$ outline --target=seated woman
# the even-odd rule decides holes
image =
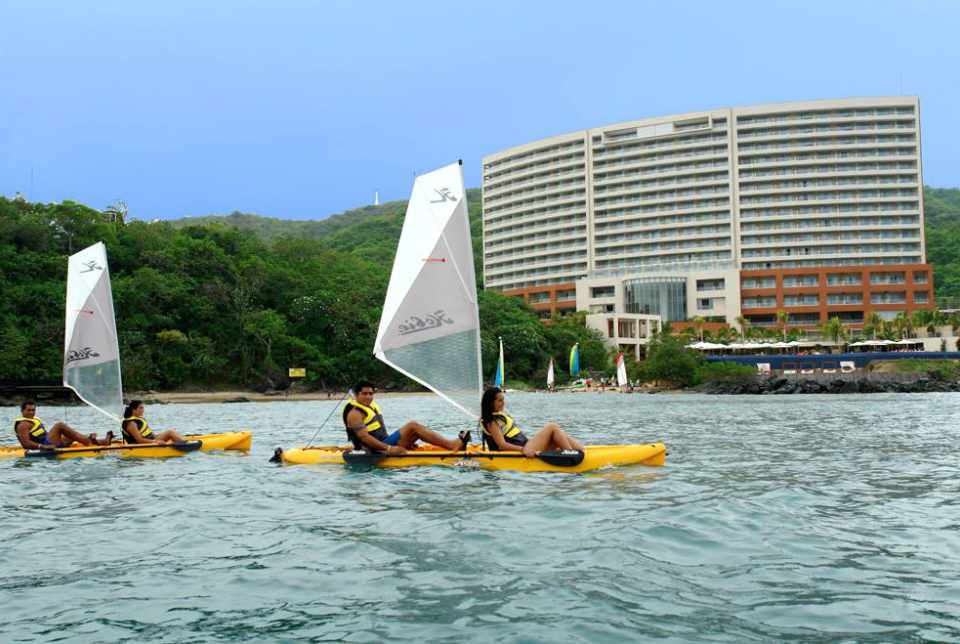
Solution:
[[[504,412],[505,402],[503,391],[495,387],[484,391],[481,402],[481,415],[484,443],[489,451],[519,451],[528,457],[535,457],[542,451],[557,449],[583,451],[584,447],[580,442],[572,438],[555,423],[549,423],[531,438],[527,438],[509,415]]]
[[[167,430],[160,432],[153,431],[143,416],[144,408],[142,401],[132,400],[124,411],[124,418],[122,422],[122,431],[124,443],[154,444],[174,442],[185,442],[185,438],[174,430]]]

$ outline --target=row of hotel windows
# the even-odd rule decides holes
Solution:
[[[744,249],[740,255],[745,258],[756,257],[769,257],[799,255],[825,255],[844,254],[854,256],[858,254],[882,252],[886,253],[899,252],[919,252],[919,243],[878,243],[865,245],[841,245],[816,247],[799,249],[787,247],[758,249]]]
[[[694,236],[716,234],[724,234],[728,236],[731,234],[731,225],[728,223],[720,225],[688,227],[680,229],[674,228],[647,230],[629,233],[601,234],[594,235],[596,244],[613,243],[620,241],[640,239],[654,239],[678,236]]]
[[[854,172],[910,170],[916,170],[916,163],[911,161],[892,161],[888,162],[827,164],[821,165],[781,168],[773,168],[749,170],[741,170],[739,176],[741,180],[762,177],[789,176],[824,173],[831,174]]]
[[[886,184],[904,184],[917,182],[917,174],[906,175],[884,176],[868,175],[848,176],[825,179],[810,179],[796,180],[740,183],[740,190],[744,192],[752,192],[766,190],[788,190],[800,188],[830,186],[862,185],[866,186]]]
[[[504,200],[513,201],[526,195],[538,193],[545,191],[554,191],[560,189],[564,189],[574,186],[579,186],[584,184],[585,180],[585,176],[580,176],[569,179],[560,181],[554,181],[538,184],[528,187],[499,193],[495,195],[485,196],[484,203],[489,204],[495,201],[502,201]]]
[[[870,292],[870,304],[907,304],[907,294],[904,290],[897,292]],[[819,306],[819,296],[815,294],[784,295],[782,307]],[[827,305],[863,305],[863,293],[836,293],[827,295]],[[749,297],[742,299],[742,309],[761,308],[774,308],[778,306],[776,297],[772,296],[764,297]],[[929,300],[929,291],[915,291],[912,295],[914,304],[928,304]]]
[[[603,222],[598,223],[594,226],[595,234],[599,235],[610,231],[622,229],[635,229],[639,227],[654,227],[670,225],[677,226],[686,223],[712,223],[729,222],[731,218],[729,210],[720,210],[696,214],[658,215],[647,217],[637,217],[627,220]]]
[[[799,259],[791,260],[763,261],[757,262],[742,262],[741,269],[747,271],[775,268],[806,268],[827,266],[834,267],[851,266],[912,264],[923,263],[920,255],[905,255],[903,256],[823,258],[804,260]]]
[[[641,206],[637,206],[626,208],[615,208],[607,210],[597,210],[594,217],[598,219],[635,215],[646,213],[700,209],[723,207],[729,207],[729,198],[723,198],[721,199],[708,199],[669,203],[656,205]]]
[[[636,181],[622,181],[615,183],[605,183],[594,187],[594,193],[651,187],[684,185],[685,184],[696,185],[706,183],[729,182],[729,173],[725,170],[721,172],[693,174],[675,176],[670,178],[652,179]]]
[[[791,206],[771,208],[743,208],[740,212],[741,219],[754,218],[794,216],[826,214],[835,215],[839,213],[872,212],[881,213],[889,211],[912,211],[919,212],[919,201],[906,201],[893,203],[883,202],[872,203],[868,202],[837,204],[825,204],[813,206]]]
[[[618,204],[631,203],[639,203],[678,199],[687,200],[691,197],[706,195],[729,194],[729,185],[725,181],[723,185],[708,187],[651,191],[638,195],[625,195],[610,197],[599,197],[594,200],[595,206],[599,208]]]
[[[517,154],[490,162],[484,166],[485,170],[492,169],[502,165],[535,157],[544,154],[557,153],[584,147],[584,140],[581,138],[562,143]]]
[[[527,295],[527,302],[530,304],[539,304],[551,302],[551,296],[550,292],[541,292]],[[567,301],[576,299],[576,292],[575,288],[570,290],[560,290],[556,291],[556,299],[552,301]]]
[[[875,285],[906,284],[907,275],[905,271],[870,272],[870,284]],[[828,273],[826,278],[827,286],[861,285],[863,282],[862,273],[845,272],[843,273]],[[782,282],[783,288],[796,287],[807,287],[820,285],[819,274],[807,274],[805,275],[793,275],[783,276]],[[764,276],[762,277],[749,277],[741,279],[741,289],[763,289],[776,287],[776,276]],[[912,284],[928,284],[928,272],[924,270],[912,271]]]
[[[888,121],[873,121],[865,122],[861,121],[827,124],[811,126],[805,124],[738,131],[738,139],[772,136],[794,136],[798,134],[831,133],[857,130],[861,131],[898,129],[911,130],[915,129],[915,120],[911,118],[906,120]]]
[[[731,246],[731,238],[727,235],[721,238],[688,240],[641,244],[633,244],[625,246],[617,246],[613,247],[599,246],[595,248],[594,255],[600,257],[611,255],[658,254],[664,251],[677,249],[696,250],[707,248],[726,247]]]
[[[897,156],[914,157],[918,154],[916,148],[912,146],[905,148],[875,148],[852,150],[845,150],[780,154],[770,154],[738,157],[739,166],[765,164],[778,164],[782,165],[814,161],[848,159],[893,157]]]
[[[824,233],[802,233],[767,235],[742,235],[742,243],[746,245],[779,243],[777,244],[789,243],[794,244],[802,242],[826,242],[856,240],[894,239],[910,239],[919,238],[920,234],[919,227],[914,229],[859,231],[840,231]]]
[[[874,190],[870,189],[860,190],[834,191],[814,191],[797,194],[780,194],[749,196],[740,196],[740,203],[746,205],[773,202],[813,201],[858,200],[875,198],[879,199],[904,198],[917,198],[917,189],[902,189]]]
[[[703,252],[695,254],[688,253],[652,256],[645,258],[614,259],[595,261],[596,270],[639,270],[651,266],[675,264],[686,264],[692,262],[704,262],[728,260],[732,259],[730,250],[710,252]]]
[[[514,210],[518,208],[528,208],[549,203],[574,199],[581,197],[585,197],[585,190],[580,189],[553,193],[539,197],[515,201],[511,203],[495,206],[485,208],[485,215],[493,215],[500,212]]]
[[[743,222],[740,228],[742,233],[777,231],[786,230],[803,230],[823,228],[868,227],[902,225],[919,227],[919,215],[898,216],[848,217],[832,219],[813,219],[778,221],[758,223],[754,222]]]
[[[738,149],[739,154],[745,156],[754,154],[759,151],[772,150],[785,150],[798,148],[821,147],[844,147],[854,145],[860,145],[879,144],[883,145],[900,144],[915,144],[916,140],[913,134],[900,134],[898,135],[871,135],[836,137],[828,137],[768,142],[747,143],[739,144]]]
[[[495,252],[488,252],[484,255],[485,263],[489,266],[500,265],[504,264],[501,260],[529,255],[531,253],[538,253],[538,258],[543,261],[555,256],[558,252],[567,249],[578,249],[582,250],[587,240],[581,239],[560,243],[536,244],[520,248],[512,247],[508,249]],[[561,259],[567,256],[585,256],[585,252],[560,255]]]
[[[728,159],[727,145],[714,146],[688,151],[680,151],[653,153],[609,160],[598,160],[593,163],[593,170],[637,163],[659,164],[673,161],[677,159],[696,157],[721,156]]]
[[[503,215],[496,217],[488,217],[484,215],[483,222],[484,228],[507,224],[512,221],[519,220],[523,223],[514,224],[518,229],[522,228],[539,227],[559,223],[585,220],[586,216],[585,210],[586,204],[584,200],[567,204],[562,207],[545,207],[508,215]]]
[[[545,170],[562,167],[566,169],[574,166],[581,167],[585,165],[583,155],[571,154],[563,156],[550,158],[521,165],[484,176],[484,185],[491,186],[496,186],[508,180],[523,180]]]
[[[532,234],[510,236],[487,241],[484,245],[487,248],[494,248],[504,245],[514,246],[528,244],[538,241],[573,236],[584,238],[586,234],[586,226],[572,226],[574,227],[552,228],[540,233]]]
[[[528,184],[528,183],[552,179],[550,178],[561,177],[579,171],[584,168],[583,162],[578,164],[571,164],[570,168],[558,169],[549,169],[532,173],[522,177],[505,179],[497,182],[491,181],[484,182],[484,190],[485,194],[489,191],[497,191]]]
[[[617,170],[593,173],[593,182],[598,183],[624,177],[628,178],[637,176],[684,173],[689,174],[695,174],[706,169],[717,168],[729,168],[729,159],[663,164],[650,167],[639,167],[631,169]]]
[[[497,269],[510,268],[519,268],[531,266],[539,266],[586,258],[586,250],[572,251],[564,253],[515,259],[508,258],[504,261],[488,261],[484,263],[487,271],[494,272],[501,272]],[[555,266],[554,270],[558,270],[565,269],[566,265],[561,266]]]
[[[871,116],[912,115],[915,109],[911,106],[901,106],[897,107],[859,108],[852,108],[796,111],[737,116],[736,121],[738,126],[751,124],[772,123],[793,120],[811,120],[845,118]]]
[[[581,272],[560,276],[556,276],[548,278],[534,279],[525,279],[521,278],[514,281],[505,281],[504,278],[490,279],[485,279],[485,287],[495,289],[499,291],[507,291],[518,289],[547,286],[568,283],[585,276],[586,274],[585,268]]]
[[[713,142],[726,141],[728,137],[726,131],[716,131],[697,135],[669,138],[660,138],[643,140],[634,142],[595,148],[593,152],[595,158],[618,155],[628,152],[664,149],[670,149]]]
[[[587,266],[585,261],[580,263],[566,264],[558,266],[554,266],[539,268],[531,268],[524,270],[520,270],[499,273],[495,276],[491,274],[489,279],[500,281],[511,279],[526,279],[543,275],[550,275],[576,273],[585,273]],[[568,276],[564,281],[571,281]]]

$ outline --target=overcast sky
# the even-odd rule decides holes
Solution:
[[[920,95],[924,182],[937,187],[960,187],[960,1],[700,2],[418,1],[194,0],[80,1],[3,0],[0,5],[0,194],[10,197],[19,190],[35,201],[75,200],[98,208],[123,198],[134,217],[146,219],[241,211],[286,218],[318,218],[372,202],[374,190],[385,200],[407,198],[415,174],[464,158],[468,187],[480,186],[480,160],[486,154],[551,135],[633,119],[721,107],[808,99],[906,94]]]

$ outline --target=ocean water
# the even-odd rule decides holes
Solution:
[[[958,641],[960,629],[960,394],[722,397],[692,395],[508,394],[508,409],[528,432],[553,419],[588,443],[666,441],[670,450],[665,468],[627,467],[580,475],[487,472],[471,469],[354,470],[341,467],[281,467],[267,463],[274,447],[303,445],[335,402],[148,406],[152,426],[185,431],[251,429],[256,433],[250,455],[196,453],[170,460],[79,459],[65,462],[0,460],[0,641],[144,642],[279,641],[583,642]],[[380,399],[390,427],[413,417],[450,435],[467,426],[457,412],[431,396]],[[102,431],[107,427],[89,410],[42,407],[39,416]],[[316,443],[343,443],[335,413]]]

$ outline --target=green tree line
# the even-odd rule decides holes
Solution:
[[[0,382],[11,384],[56,384],[60,380],[63,339],[66,260],[70,254],[100,240],[107,244],[125,385],[128,390],[239,386],[257,388],[284,387],[288,367],[306,367],[309,384],[325,388],[341,387],[365,376],[387,387],[406,388],[413,384],[375,359],[371,353],[405,208],[398,202],[336,220],[314,236],[298,226],[271,234],[205,219],[150,223],[122,218],[76,203],[42,204],[0,199],[0,352]],[[522,301],[492,292],[480,293],[484,376],[493,375],[500,336],[506,345],[508,378],[528,381],[541,380],[550,357],[556,359],[558,372],[565,369],[570,345],[581,342],[581,363],[597,371],[610,367],[600,335],[585,328],[580,316],[561,317],[546,327]],[[471,214],[476,252],[479,256],[479,201],[475,190]]]

